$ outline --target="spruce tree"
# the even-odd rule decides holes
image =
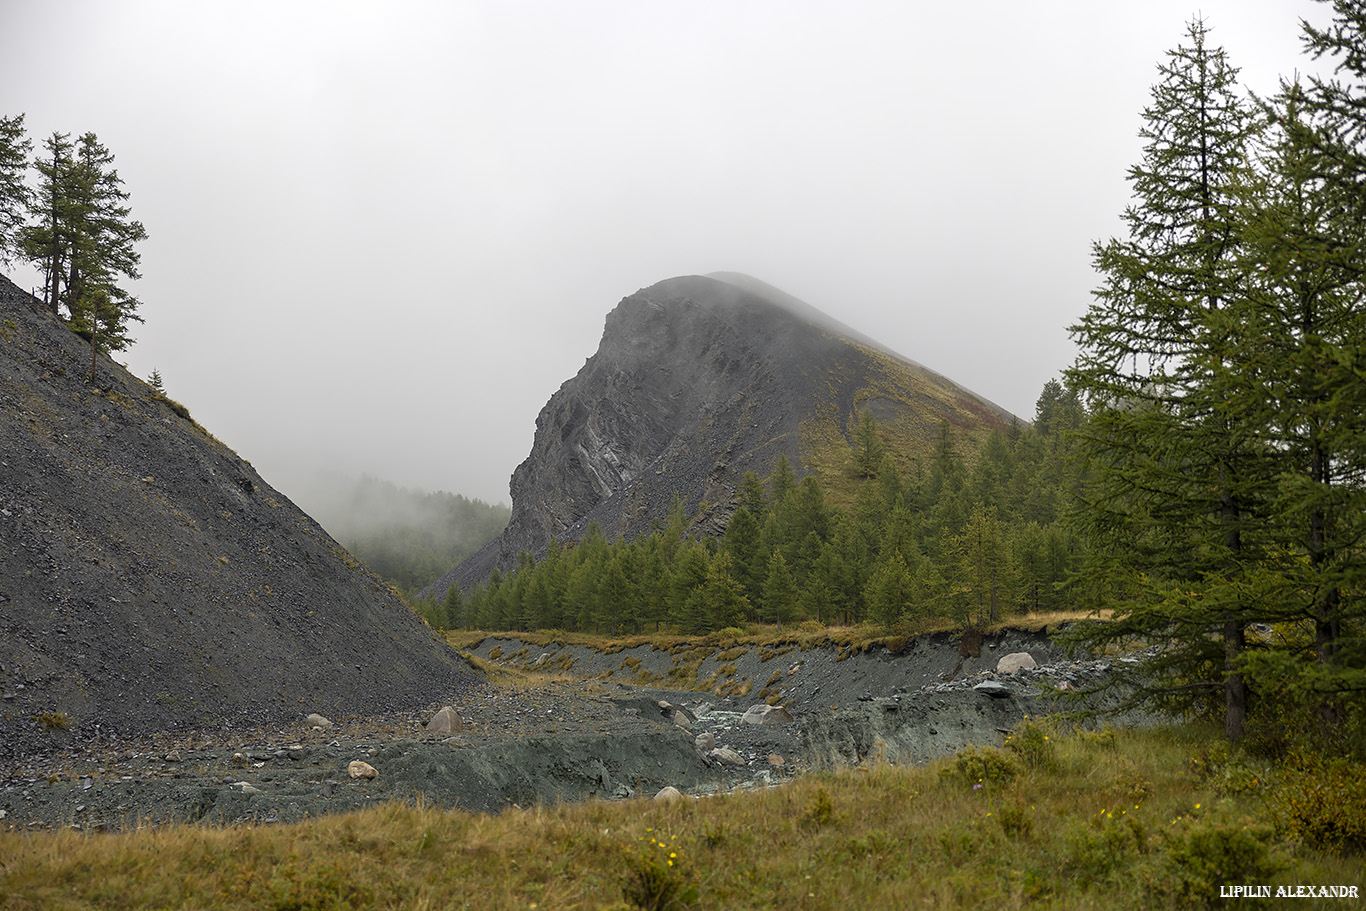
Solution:
[[[448,588],[442,603],[442,613],[445,621],[442,628],[459,628],[465,625],[464,609],[465,605],[462,591],[458,583],[452,583]]]
[[[872,618],[884,627],[889,629],[903,619],[912,602],[913,578],[900,552],[894,551],[880,562],[867,584],[866,598]]]
[[[763,480],[753,471],[745,471],[740,487],[739,500],[740,508],[748,510],[757,522],[765,515],[767,507],[767,495],[764,488]]]
[[[705,596],[708,632],[743,625],[750,610],[750,603],[738,581],[733,574],[734,567],[729,555],[723,552],[709,565],[701,591]]]
[[[775,506],[781,506],[787,495],[796,485],[795,473],[785,454],[780,454],[769,480],[772,493],[772,501]]]
[[[680,545],[672,579],[672,597],[674,621],[682,633],[691,634],[702,632],[706,621],[705,585],[708,575],[710,559],[704,546],[693,538]]]
[[[766,561],[761,550],[760,529],[755,516],[742,506],[732,516],[725,531],[723,546],[733,561],[733,576],[741,585],[746,595],[753,601],[758,599],[766,567]]]
[[[870,408],[865,408],[859,415],[858,423],[853,430],[853,462],[855,477],[868,479],[877,477],[882,467],[886,452],[879,433],[875,419]]]
[[[78,142],[75,159],[75,184],[80,194],[71,231],[73,240],[68,286],[70,293],[68,303],[75,329],[89,329],[92,348],[92,379],[94,383],[95,354],[121,350],[129,345],[128,323],[142,320],[136,313],[140,303],[124,286],[127,280],[139,279],[140,254],[134,246],[148,237],[140,221],[133,220],[126,202],[129,195],[113,165],[114,157],[99,141],[94,133],[85,133]]]
[[[979,627],[996,622],[1014,602],[1017,571],[1001,527],[995,508],[979,506],[974,508],[964,529],[955,542],[959,559],[958,572],[962,594],[966,600],[966,612],[975,626]]]
[[[568,578],[565,596],[565,610],[567,617],[580,632],[595,632],[599,618],[598,609],[598,593],[597,574],[600,566],[595,561],[581,563],[573,569]]]

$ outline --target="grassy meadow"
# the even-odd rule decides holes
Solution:
[[[1070,733],[1038,720],[1020,726],[1004,747],[976,747],[927,767],[896,767],[879,763],[810,775],[770,790],[664,804],[648,799],[516,809],[494,816],[399,804],[292,825],[216,829],[185,826],[96,835],[68,831],[0,834],[0,908],[26,911],[105,908],[340,909],[517,909],[938,908],[1049,909],[1182,908],[1222,905],[1221,887],[1252,886],[1366,886],[1362,856],[1366,790],[1359,767],[1340,767],[1292,757],[1273,763],[1228,749],[1214,730],[1194,726]],[[1328,907],[1361,907],[1366,901],[1332,900]],[[1255,906],[1302,905],[1273,899]]]

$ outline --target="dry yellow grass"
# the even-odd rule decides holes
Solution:
[[[475,649],[487,639],[513,639],[538,646],[571,645],[591,647],[608,654],[645,645],[661,650],[688,648],[732,649],[740,646],[777,648],[789,645],[807,648],[825,645],[863,644],[889,638],[888,630],[871,624],[811,628],[793,627],[780,628],[774,625],[751,623],[740,633],[726,631],[697,636],[689,636],[669,632],[640,634],[613,638],[586,633],[542,630],[526,631],[451,630],[445,633],[447,641],[459,649]],[[1011,629],[1035,632],[1073,622],[1094,618],[1095,614],[1079,611],[1057,611],[1009,617],[982,630],[989,634]],[[892,635],[919,635],[962,632],[962,627],[947,619],[913,621],[900,625]],[[1105,619],[1111,612],[1105,611],[1100,616]]]
[[[836,647],[844,658],[882,648],[898,654],[918,636],[938,633],[961,634],[964,630],[947,620],[926,620],[901,624],[894,633],[873,625],[780,628],[772,625],[751,624],[743,631],[726,631],[700,636],[670,634],[644,634],[622,638],[606,638],[583,633],[566,633],[558,631],[500,632],[459,630],[446,633],[447,640],[455,647],[467,651],[468,662],[492,682],[513,687],[576,679],[567,667],[552,665],[539,671],[507,660],[530,655],[525,647],[508,655],[496,649],[489,654],[504,661],[488,661],[468,653],[490,638],[501,640],[511,639],[543,648],[570,645],[591,648],[609,656],[641,645],[668,652],[679,660],[664,678],[642,669],[638,660],[628,659],[610,675],[614,681],[667,688],[717,691],[718,685],[726,689],[722,694],[746,695],[753,687],[753,681],[727,683],[722,679],[731,675],[718,670],[704,679],[697,675],[707,657],[728,663],[753,650],[768,658],[797,649]],[[1080,612],[1052,612],[1010,618],[981,631],[989,635],[1013,629],[1035,633],[1094,616]]]
[[[491,816],[397,804],[290,826],[222,829],[181,827],[96,836],[68,832],[0,835],[0,908],[53,911],[104,908],[298,909],[552,909],[649,907],[649,896],[674,898],[673,907],[846,909],[851,908],[1172,908],[1217,902],[1220,882],[1201,870],[1198,834],[1226,837],[1231,853],[1213,858],[1223,864],[1246,861],[1237,883],[1363,884],[1360,860],[1279,847],[1267,827],[1260,793],[1221,794],[1212,781],[1192,775],[1188,760],[1212,732],[1182,729],[1054,737],[1037,769],[1015,756],[1016,777],[975,788],[954,759],[920,769],[880,765],[810,776],[778,789],[665,805],[646,800],[532,808]]]

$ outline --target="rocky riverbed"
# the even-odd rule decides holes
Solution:
[[[610,654],[579,646],[538,647],[507,639],[487,639],[471,651],[491,663],[548,672],[521,677],[516,684],[480,683],[450,701],[461,719],[453,731],[427,730],[441,704],[421,712],[332,719],[327,727],[314,727],[302,716],[291,726],[129,741],[72,742],[54,731],[52,748],[0,772],[0,827],[27,828],[73,827],[93,831],[177,822],[272,824],[404,799],[482,813],[542,802],[650,797],[667,785],[694,796],[771,785],[807,770],[868,761],[924,762],[972,744],[997,743],[1021,718],[1055,710],[1057,689],[1084,685],[1111,671],[1108,661],[1067,661],[1044,635],[1011,632],[974,643],[950,636],[923,636],[895,655],[885,649],[856,654],[834,647],[715,649],[707,656],[643,646]],[[996,671],[1001,656],[1027,652],[1038,666],[1007,674]],[[691,691],[663,687],[680,661],[694,671]]]

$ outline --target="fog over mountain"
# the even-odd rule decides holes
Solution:
[[[1314,66],[1300,54],[1297,19],[1325,15],[1311,0],[1154,0],[1145,4],[995,0],[972,4],[756,2],[699,4],[415,2],[208,0],[204,2],[7,0],[0,8],[0,113],[24,113],[35,145],[54,131],[94,131],[114,154],[135,215],[146,227],[136,345],[121,357],[142,378],[158,368],[170,392],[280,489],[302,491],[319,470],[507,503],[509,475],[531,446],[536,412],[593,349],[615,301],[666,276],[734,271],[760,277],[873,339],[1027,418],[1042,386],[1072,359],[1066,330],[1091,300],[1090,243],[1117,233],[1155,68],[1200,12],[1251,88],[1270,94],[1279,76]],[[26,289],[39,283],[31,269],[11,272]]]
[[[440,599],[453,583],[463,590],[486,579],[495,567],[506,573],[524,552],[539,556],[553,540],[567,547],[597,527],[608,539],[641,537],[680,508],[693,533],[720,534],[730,522],[745,474],[769,478],[781,458],[802,475],[843,470],[850,457],[851,439],[864,411],[883,427],[875,432],[895,441],[894,466],[899,472],[927,458],[947,433],[962,448],[974,450],[994,431],[1005,431],[1015,419],[1006,410],[941,375],[885,351],[812,306],[755,278],[734,273],[669,278],[624,298],[608,315],[601,343],[576,376],[566,380],[538,413],[532,450],[512,475],[512,513],[503,533],[425,590]]]

